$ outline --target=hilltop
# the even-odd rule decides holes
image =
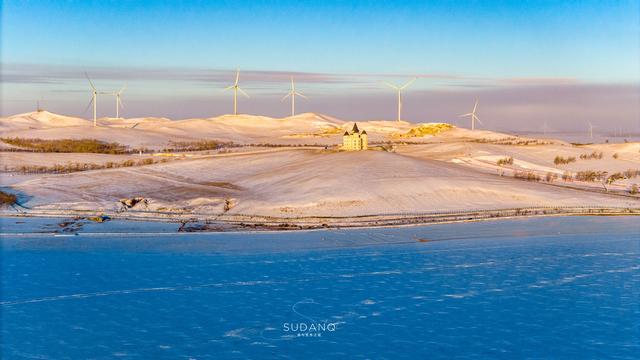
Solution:
[[[0,131],[25,130],[30,129],[56,128],[61,127],[79,127],[92,125],[92,123],[88,120],[76,117],[67,116],[56,114],[46,111],[36,111],[27,113],[19,114],[4,118],[0,118]]]

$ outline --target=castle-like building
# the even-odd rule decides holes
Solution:
[[[367,150],[368,146],[368,136],[365,130],[359,131],[357,124],[355,122],[351,132],[345,131],[343,138],[343,142],[342,149],[345,150],[352,151]]]

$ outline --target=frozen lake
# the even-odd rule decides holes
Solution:
[[[3,359],[167,358],[172,359],[323,358],[532,358],[636,358],[640,352],[640,220],[636,217],[559,217],[397,228],[269,233],[174,234],[175,225],[148,225],[149,235],[99,234],[100,225],[90,225],[79,236],[57,237],[47,234],[2,236],[2,293],[0,299]],[[34,227],[35,220],[3,219],[3,231],[19,233]],[[112,223],[113,229],[127,229],[127,223]]]

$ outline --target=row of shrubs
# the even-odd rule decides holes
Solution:
[[[29,138],[9,137],[7,138],[0,138],[2,142],[15,146],[20,147],[20,149],[2,149],[5,151],[22,151],[41,152],[64,153],[85,153],[118,154],[149,153],[148,149],[142,148],[131,149],[124,145],[114,142],[106,142],[94,139],[65,139],[51,140],[36,138]],[[225,147],[231,147],[236,146],[231,142],[222,142],[214,140],[198,140],[196,141],[190,141],[170,142],[168,147],[162,150],[166,152],[196,151],[211,150],[216,150]]]
[[[640,170],[638,169],[629,169],[623,172],[622,171],[623,176],[628,179],[632,179],[637,177],[640,176]]]
[[[554,164],[557,165],[564,164],[568,164],[576,161],[576,157],[568,157],[556,156],[554,159]],[[594,152],[590,154],[584,154],[580,155],[580,159],[602,159],[604,153],[600,152]],[[500,166],[505,165],[513,165],[513,157],[507,157],[498,160],[496,164]],[[614,154],[614,158],[617,158],[617,154]]]
[[[508,165],[512,165],[514,160],[513,161],[513,157],[504,157],[506,158],[502,158],[497,161],[497,165],[500,166]]]
[[[631,178],[625,176],[623,171],[607,176],[607,172],[603,171],[596,171],[588,170],[586,171],[579,171],[574,176],[569,172],[564,172],[562,175],[562,181],[573,181],[573,180],[589,182],[602,181],[606,181],[609,185],[617,181]],[[534,172],[528,171],[514,171],[514,177],[520,179],[528,181],[535,181],[537,182],[542,181],[542,177]],[[545,181],[550,183],[558,179],[557,173],[547,172],[544,178]],[[638,184],[632,184],[629,190],[629,194],[638,194]]]
[[[560,156],[556,156],[554,159],[554,164],[557,165],[564,164],[568,164],[576,161],[576,158],[574,157],[567,157],[567,158]]]
[[[521,179],[529,181],[542,181],[543,177],[533,172],[529,171],[517,171],[513,174],[515,178]],[[544,177],[545,182],[553,182],[559,178],[558,174],[551,172],[547,172]],[[574,179],[573,175],[569,172],[565,172],[561,175],[561,179],[566,182],[567,181],[573,181]]]
[[[584,170],[586,171],[578,171],[575,176],[575,180],[589,182],[601,181],[605,179],[608,173],[604,171]]]
[[[633,179],[639,176],[640,176],[640,170],[636,169],[628,169],[628,170],[621,172],[617,172],[607,177],[607,182],[610,184],[616,181],[627,179]]]
[[[124,145],[114,142],[109,143],[93,139],[63,139],[51,140],[36,138],[28,138],[11,137],[7,138],[0,138],[5,143],[35,152],[71,153],[90,153],[113,154],[127,154],[135,151],[129,149]]]
[[[584,160],[593,159],[602,159],[603,157],[603,153],[594,151],[595,152],[593,152],[589,154],[582,154],[580,155],[580,159]]]
[[[576,158],[571,156],[569,157],[556,156],[554,159],[554,165],[568,164],[576,161]],[[603,153],[594,151],[595,152],[582,154],[578,157],[582,160],[598,159],[602,159],[603,157]],[[618,154],[616,153],[612,155],[614,159],[618,159]]]
[[[222,142],[214,140],[199,140],[197,141],[171,141],[168,148],[163,149],[163,152],[197,151],[214,150],[219,149],[223,147],[230,147],[234,144],[230,142]]]
[[[102,164],[90,163],[79,163],[55,164],[51,166],[35,165],[22,165],[12,169],[10,169],[5,166],[5,171],[15,171],[22,174],[41,173],[48,173],[57,174],[68,173],[92,170],[107,169],[127,167],[150,165],[152,164],[169,162],[170,158],[161,158],[159,159],[149,158],[137,160],[132,160],[132,159],[119,162],[114,162],[110,161]]]
[[[540,181],[544,180],[547,182],[553,182],[559,178],[558,174],[551,172],[547,172],[544,177],[544,178],[540,175],[536,174],[535,172],[529,171],[515,171],[513,175],[515,178],[530,181]],[[562,176],[562,180],[567,181],[572,181],[574,176],[569,172],[565,172]]]
[[[514,177],[516,178],[525,180],[530,181],[540,181],[541,177],[535,173],[530,171],[515,171],[514,173]]]
[[[65,153],[90,153],[113,154],[126,154],[149,153],[154,151],[146,148],[137,148],[131,149],[124,145],[114,142],[110,143],[101,141],[94,139],[72,139],[50,140],[35,138],[16,138],[0,138],[5,143],[19,147],[20,148],[5,148],[0,151],[13,152],[42,152]],[[178,152],[195,151],[218,150],[224,148],[229,148],[246,146],[257,147],[326,147],[327,145],[315,143],[316,144],[283,144],[267,143],[235,144],[232,142],[223,142],[215,140],[198,140],[194,141],[171,141],[167,147],[161,150],[164,152]],[[403,144],[412,144],[411,142],[399,142]],[[420,144],[419,142],[415,142],[414,144]]]
[[[480,143],[484,143],[500,145],[518,145],[522,146],[533,145],[547,145],[553,143],[549,141],[545,141],[537,139],[532,139],[510,138],[490,139],[484,138],[474,139],[470,140],[470,142]]]
[[[562,179],[566,181],[572,180],[574,179],[578,181],[591,182],[607,180],[610,184],[616,181],[627,179],[632,179],[640,176],[640,170],[634,169],[630,169],[623,172],[617,172],[610,175],[605,171],[597,171],[591,170],[579,171],[574,175],[567,171],[562,175]],[[530,171],[516,171],[513,177],[530,180],[540,180],[541,177]],[[548,172],[546,176],[546,181],[551,181],[558,178],[557,174],[550,172]]]
[[[244,146],[257,147],[268,147],[272,148],[287,147],[327,147],[327,145],[315,143],[316,144],[284,144],[264,143],[251,143]]]
[[[640,170],[636,169],[629,169],[622,172],[617,172],[610,175],[605,171],[598,171],[590,170],[580,171],[576,173],[576,180],[585,181],[601,181],[606,179],[608,183],[612,183],[616,181],[627,179],[633,179],[640,176]]]

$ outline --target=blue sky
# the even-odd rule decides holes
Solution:
[[[355,96],[364,96],[373,92],[384,94],[385,89],[376,90],[379,78],[399,82],[413,76],[425,76],[413,89],[423,91],[457,91],[520,85],[633,85],[640,81],[640,2],[634,0],[612,1],[484,1],[74,1],[4,1],[2,11],[3,108],[18,111],[38,97],[48,98],[51,104],[72,112],[58,90],[84,89],[82,73],[88,71],[110,89],[128,81],[131,101],[139,103],[138,111],[151,100],[145,93],[154,89],[156,97],[167,97],[178,89],[185,94],[185,101],[197,101],[204,84],[191,78],[182,80],[179,75],[188,72],[207,76],[239,67],[247,72],[253,94],[275,95],[277,86],[263,78],[269,73],[282,75],[285,87],[288,72],[299,72],[314,97],[328,98],[334,88]],[[275,107],[248,104],[250,112],[276,113]],[[33,65],[45,68],[46,81],[33,79]],[[389,114],[370,114],[362,113],[362,117],[384,117]],[[155,77],[135,74],[155,70]],[[169,84],[161,77],[179,77]],[[317,112],[331,112],[331,108],[319,108]],[[172,116],[182,116],[179,112],[169,111]],[[330,76],[336,81],[322,82]]]
[[[639,79],[638,58],[638,1],[531,1],[514,1],[307,1],[187,1],[181,2],[141,1],[12,1],[3,3],[3,61],[88,65],[208,67],[223,68],[239,66],[249,69],[324,72],[380,72],[413,73],[437,72],[489,76],[558,76],[600,81]]]

